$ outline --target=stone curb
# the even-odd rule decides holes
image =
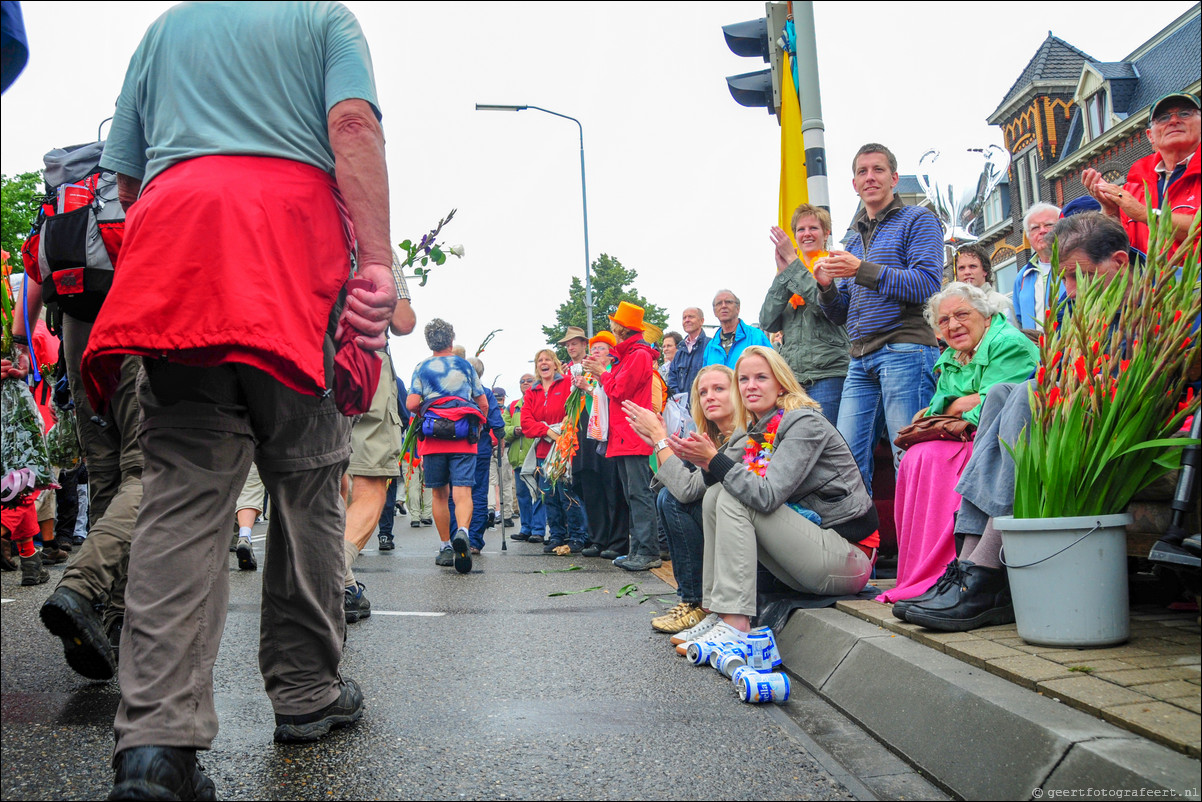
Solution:
[[[1085,789],[1130,789],[1137,795],[1198,799],[1199,762],[918,643],[834,609],[795,611],[777,639],[786,669],[931,778],[964,799],[1047,799],[1072,790],[1085,797]]]

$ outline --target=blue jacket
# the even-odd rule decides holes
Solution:
[[[702,330],[691,353],[687,352],[682,343],[678,344],[678,349],[670,367],[667,383],[671,394],[684,393],[691,393],[691,388],[696,375],[704,365],[705,352],[710,339]]]
[[[1014,283],[1012,298],[1016,325],[1020,328],[1042,330],[1042,322],[1037,319],[1035,313],[1035,289],[1038,277],[1037,266],[1039,257],[1035,254],[1029,262],[1018,270]],[[1066,291],[1053,269],[1048,275],[1049,295],[1054,294],[1057,299],[1056,304],[1063,302],[1067,296]],[[1046,304],[1044,308],[1051,308],[1051,304]]]
[[[733,369],[739,357],[747,347],[755,345],[765,346],[771,348],[771,343],[767,335],[760,329],[748,326],[740,319],[737,325],[733,344],[728,355],[721,346],[720,328],[710,339],[704,351],[703,366],[721,364]]]
[[[485,386],[484,393],[488,401],[488,411],[485,429],[492,430],[497,433],[498,441],[503,443],[505,435],[505,423],[500,405],[491,390]],[[478,454],[485,455],[492,453],[492,442],[487,431],[481,431],[477,447]]]
[[[896,196],[893,204],[882,211],[874,230],[865,210],[854,221],[847,252],[861,259],[863,264],[855,277],[840,279],[819,291],[819,303],[824,313],[832,322],[846,326],[851,345],[851,357],[858,358],[890,342],[914,342],[934,346],[936,342],[933,332],[922,316],[926,301],[942,287],[944,248],[942,227],[932,212],[924,207],[904,205]]]

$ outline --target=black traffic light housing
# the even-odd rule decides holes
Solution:
[[[727,46],[734,54],[744,57],[758,57],[771,65],[768,69],[726,77],[728,88],[736,103],[749,107],[765,107],[770,114],[778,114],[780,106],[780,72],[782,61],[782,48],[780,40],[784,32],[787,15],[787,2],[766,2],[766,16],[758,19],[723,26],[723,33]]]

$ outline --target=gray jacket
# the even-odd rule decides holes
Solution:
[[[843,438],[817,409],[804,408],[785,413],[778,428],[775,446],[764,478],[743,467],[742,461],[748,438],[748,433],[738,432],[711,462],[709,471],[693,470],[679,458],[671,457],[660,466],[658,479],[679,502],[686,503],[698,501],[704,496],[708,482],[720,481],[729,492],[756,512],[770,513],[787,503],[794,503],[818,513],[825,529],[833,529],[848,540],[859,541],[876,530],[875,508],[865,488],[858,468]],[[772,417],[767,415],[751,427],[751,434],[760,435]]]
[[[760,310],[759,320],[761,329],[772,333],[783,332],[783,342],[780,353],[793,371],[798,381],[804,384],[827,378],[846,376],[850,355],[850,342],[845,328],[830,321],[821,310],[818,301],[819,289],[816,281],[800,259],[795,259],[785,270],[777,274],[770,287]],[[789,301],[795,294],[803,298],[806,304],[794,309]]]

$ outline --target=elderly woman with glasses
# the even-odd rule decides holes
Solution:
[[[1038,349],[1029,338],[1005,319],[1002,296],[957,280],[929,299],[925,312],[927,321],[949,346],[935,364],[936,388],[929,407],[914,418],[946,414],[976,424],[989,389],[997,383],[1025,381],[1038,365]],[[909,447],[900,463],[895,504],[899,550],[897,587],[878,597],[878,601],[897,602],[909,600],[893,608],[896,616],[935,585],[948,564],[955,561],[954,516],[961,499],[953,489],[971,454],[972,444],[934,440]]]

